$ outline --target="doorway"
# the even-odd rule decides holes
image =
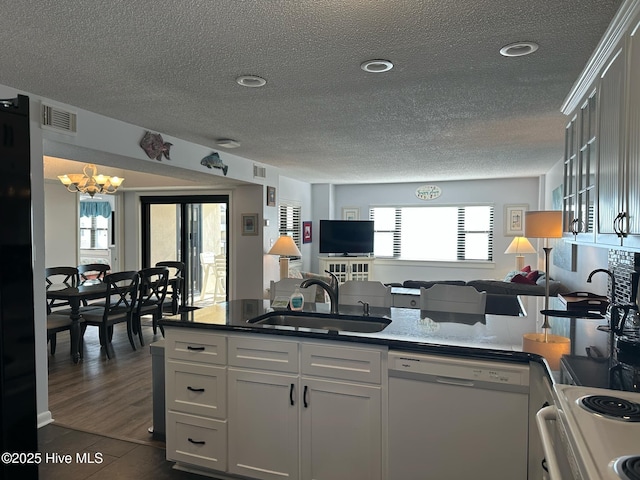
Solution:
[[[154,266],[158,261],[180,261],[185,263],[185,289],[183,305],[192,306],[204,306],[228,300],[228,215],[229,197],[225,195],[203,195],[201,196],[155,196],[141,197],[142,215],[142,258],[144,267]]]

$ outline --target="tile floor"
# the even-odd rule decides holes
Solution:
[[[115,439],[59,426],[54,423],[38,429],[39,450],[44,458],[47,454],[71,455],[73,461],[69,464],[63,464],[43,461],[39,468],[39,480],[130,480],[201,480],[205,477],[171,469],[174,464],[165,460],[165,450],[157,447]],[[95,463],[76,462],[76,454],[85,455],[85,459],[93,459]],[[102,462],[96,462],[102,456]]]

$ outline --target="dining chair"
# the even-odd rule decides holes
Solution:
[[[166,298],[163,306],[163,312],[167,311],[174,315],[178,313],[180,308],[184,303],[184,281],[185,263],[177,261],[161,261],[156,263],[155,267],[165,267],[169,269],[169,275],[167,295],[168,301]],[[155,326],[154,328],[154,334],[156,333]]]
[[[45,269],[45,273],[46,289],[48,289],[53,285],[65,285],[69,287],[77,287],[79,280],[79,275],[77,267],[63,266],[59,267],[49,267]],[[47,307],[51,311],[61,312],[61,307],[69,307],[69,301],[57,300],[52,299],[48,301]]]
[[[221,296],[223,301],[226,300],[226,289],[227,267],[227,260],[225,255],[219,255],[215,257],[214,264],[215,281],[214,292],[214,302],[217,301],[218,297]]]
[[[97,263],[86,264],[78,265],[79,281],[81,283],[91,280],[95,280],[103,282],[105,277],[111,270],[111,266],[107,264]]]
[[[150,267],[139,270],[139,275],[140,281],[138,291],[138,297],[133,317],[134,321],[133,327],[134,333],[138,333],[140,344],[144,345],[142,332],[141,317],[144,315],[152,315],[152,324],[154,335],[158,327],[158,321],[162,316],[162,310],[165,300],[168,288],[169,270],[167,267]],[[164,337],[164,329],[160,325],[160,331]]]
[[[429,288],[420,287],[420,306],[421,310],[462,313],[466,313],[485,314],[487,292],[478,292],[473,286],[464,286],[441,284],[436,284]]]
[[[359,301],[366,302],[371,306],[380,307],[391,307],[392,303],[391,288],[386,286],[382,282],[376,281],[347,281],[339,286],[339,300],[340,304],[349,305],[357,305]]]
[[[111,342],[114,324],[126,322],[128,337],[133,350],[137,350],[133,338],[133,317],[138,296],[139,276],[138,271],[125,271],[105,275],[104,282],[107,286],[104,305],[87,308],[81,312],[84,322],[81,331],[85,331],[87,326],[96,326],[99,328],[100,344],[105,347],[107,358],[111,358]]]
[[[201,302],[204,299],[211,274],[215,274],[215,254],[212,252],[203,252],[199,254],[202,271],[202,282],[200,298]]]

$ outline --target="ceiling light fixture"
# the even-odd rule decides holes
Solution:
[[[534,42],[525,41],[523,42],[516,42],[505,46],[500,49],[500,54],[507,57],[516,57],[528,55],[534,52],[538,49],[539,45]]]
[[[81,192],[79,193],[87,194],[92,197],[96,194],[111,194],[115,193],[125,179],[116,176],[110,177],[97,173],[97,167],[93,164],[86,164],[83,169],[83,173],[69,174],[58,176],[63,185],[65,185],[68,191],[74,193]]]
[[[369,60],[361,63],[360,68],[365,71],[371,73],[381,73],[389,71],[393,68],[393,62],[386,60],[376,59],[374,60]]]
[[[219,139],[215,141],[217,145],[222,148],[228,148],[228,149],[240,147],[241,143],[232,139]]]
[[[258,76],[252,75],[243,75],[236,78],[236,81],[239,85],[252,88],[262,87],[262,86],[266,85],[267,81],[263,78]]]

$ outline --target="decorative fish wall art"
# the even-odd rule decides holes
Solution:
[[[221,169],[223,172],[224,176],[227,176],[228,166],[223,163],[218,153],[214,151],[213,153],[203,158],[200,163],[210,169],[212,168]]]
[[[140,146],[145,152],[149,158],[161,161],[163,154],[166,159],[170,160],[170,148],[172,144],[168,142],[164,142],[160,134],[154,134],[147,130],[140,142]]]

